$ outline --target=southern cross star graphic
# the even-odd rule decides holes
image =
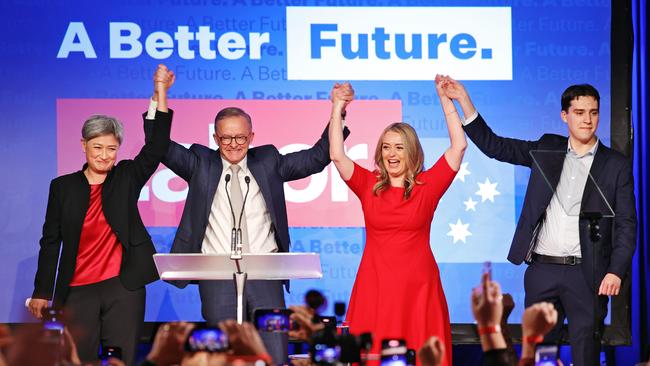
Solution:
[[[455,224],[450,223],[449,226],[451,230],[446,234],[453,237],[453,244],[460,240],[464,243],[466,243],[466,237],[473,235],[468,229],[470,223],[464,224],[459,218]]]
[[[465,182],[465,176],[471,174],[471,173],[467,168],[469,162],[465,162],[461,164],[460,168],[455,177],[454,180],[459,180],[463,182]]]
[[[474,194],[481,196],[481,202],[485,202],[487,199],[494,203],[494,197],[501,194],[496,190],[497,182],[491,183],[487,177],[484,183],[477,183],[480,189]]]
[[[465,211],[476,211],[476,206],[478,202],[479,201],[474,201],[471,196],[467,199],[467,200],[463,202],[465,206]]]

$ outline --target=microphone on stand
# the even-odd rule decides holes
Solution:
[[[250,186],[250,181],[251,181],[249,176],[245,176],[244,180],[247,186],[247,190],[245,195],[243,199],[242,206],[240,213],[239,221],[237,227],[237,236],[238,240],[237,242],[238,244],[237,249],[238,253],[242,253],[242,238],[241,223],[244,212],[246,202],[248,194],[249,194]],[[233,214],[233,219],[234,217],[234,212]],[[231,209],[232,211],[232,206]]]
[[[228,183],[230,182],[231,176],[230,174],[226,174],[225,177],[225,189],[228,200],[231,213],[233,220],[233,227],[231,233],[231,253],[234,253],[236,251],[237,241],[237,231],[235,225],[236,225],[236,221],[234,212],[230,196],[227,187]]]

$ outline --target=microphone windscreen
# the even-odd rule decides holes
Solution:
[[[250,178],[249,176],[245,176],[245,183],[248,184],[250,183]]]
[[[226,174],[225,179],[226,184],[228,182],[229,182],[231,177],[230,174]]]

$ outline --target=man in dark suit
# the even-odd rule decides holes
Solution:
[[[172,111],[167,109],[166,90],[173,82],[173,77],[162,64],[154,76],[155,90],[161,97],[153,119],[150,138],[133,160],[123,160],[116,164],[119,147],[122,140],[122,125],[113,117],[93,115],[83,124],[81,145],[87,161],[80,171],[55,178],[51,183],[32,298],[28,305],[30,312],[40,320],[50,298],[55,309],[63,308],[65,323],[73,338],[82,361],[97,361],[100,342],[105,346],[121,347],[123,360],[128,364],[134,363],[140,332],[144,321],[145,305],[145,285],[158,279],[158,274],[153,261],[154,245],[139,215],[137,204],[141,189],[155,171],[168,148]]]
[[[300,179],[321,171],[330,163],[327,126],[313,148],[285,155],[281,155],[275,146],[267,145],[249,148],[254,138],[251,117],[244,111],[238,108],[231,107],[221,110],[215,117],[215,131],[213,138],[220,148],[216,151],[195,143],[189,149],[172,141],[163,163],[181,178],[188,182],[189,188],[182,217],[171,249],[171,253],[231,254],[231,231],[233,227],[241,227],[244,251],[256,253],[288,252],[290,243],[286,207],[283,186],[284,182]],[[222,320],[236,318],[236,293],[233,281],[199,281],[199,289],[202,305],[202,314],[208,323],[215,324]],[[261,280],[247,282],[245,289],[245,318],[250,319],[252,310],[263,307],[284,308],[283,281]],[[286,336],[278,334],[262,334],[262,338],[276,363],[286,363],[287,345]],[[332,92],[344,93],[346,98],[352,98],[352,88],[339,88]],[[246,196],[245,206],[240,225],[239,220],[243,202],[236,196]],[[184,287],[190,282],[174,281],[175,286]],[[153,101],[150,110],[155,109]]]
[[[599,361],[596,357],[601,342],[595,338],[596,325],[601,335],[603,320],[606,314],[608,296],[618,295],[622,279],[629,270],[636,243],[636,212],[631,162],[619,153],[605,146],[596,136],[599,119],[599,92],[589,84],[573,85],[565,90],[561,98],[561,118],[568,125],[569,137],[547,134],[535,141],[525,141],[497,136],[477,112],[463,86],[449,77],[445,89],[449,97],[458,101],[465,116],[464,130],[482,152],[493,159],[532,168],[523,206],[507,260],[515,264],[528,263],[524,279],[526,307],[541,301],[552,302],[558,310],[561,320],[567,318],[574,365],[598,365]],[[590,220],[581,214],[587,212],[595,212],[603,215],[599,222],[601,239],[594,242],[590,228]],[[555,340],[564,321],[558,321],[557,327],[546,339]],[[594,290],[600,295],[596,304]]]

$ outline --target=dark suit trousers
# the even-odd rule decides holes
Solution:
[[[85,362],[98,360],[99,345],[120,347],[122,351],[122,358],[126,365],[130,365],[134,363],[140,334],[144,320],[146,291],[144,287],[134,291],[124,288],[118,276],[104,281],[88,285],[71,287],[63,308],[66,324],[76,344],[80,359]]]
[[[202,314],[207,323],[215,326],[219,321],[237,318],[236,290],[233,281],[199,281],[199,289],[202,306]],[[253,309],[258,308],[285,308],[283,281],[269,280],[248,280],[245,285],[244,308],[244,321],[253,321]],[[287,364],[288,346],[288,336],[284,333],[274,333],[260,332],[261,337],[269,353],[276,364]]]
[[[525,301],[526,307],[538,302],[544,301],[553,303],[558,312],[558,324],[545,338],[546,342],[559,342],[560,332],[566,317],[568,325],[573,364],[587,366],[600,365],[599,359],[594,359],[594,349],[601,346],[594,339],[594,294],[585,279],[581,265],[561,265],[537,263],[531,263],[526,270],[524,280],[526,296]],[[601,296],[599,307],[600,329],[602,334],[602,323],[607,311],[607,297]]]

